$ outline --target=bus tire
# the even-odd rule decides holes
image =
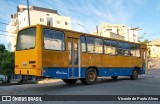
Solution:
[[[132,75],[130,77],[131,80],[134,80],[138,79],[138,70],[136,69],[134,69]]]
[[[75,84],[77,81],[77,79],[61,79],[67,84]]]
[[[119,76],[111,76],[112,80],[116,80],[118,77]]]
[[[91,85],[95,83],[97,79],[97,71],[95,69],[91,68],[89,68],[86,72],[85,78],[80,79],[82,84],[89,85]]]

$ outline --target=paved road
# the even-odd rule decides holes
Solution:
[[[110,79],[112,78],[99,78],[96,84],[92,85],[83,85],[79,82],[78,82],[74,85],[68,85],[61,81],[62,80],[57,80],[57,81],[53,83],[41,84],[32,84],[24,85],[4,86],[0,86],[0,94],[3,95],[160,95],[160,67],[157,65],[159,65],[158,61],[154,61],[153,64],[156,63],[158,63],[150,69],[148,75],[141,75],[138,80],[130,80],[130,78],[128,77],[119,77],[118,80],[114,81]],[[159,104],[160,102],[148,102],[150,101],[144,102],[129,102],[125,101],[117,102],[110,102],[108,101],[107,103],[117,104],[142,104]],[[101,103],[107,104],[105,103],[107,102],[92,102],[94,101],[88,102],[79,102],[75,101],[65,102],[57,101],[59,102],[53,102],[51,103],[60,104],[65,104],[63,103],[71,104],[75,104],[80,103],[89,104],[89,103],[96,104],[98,103],[103,104]],[[48,104],[52,102],[46,102]],[[39,104],[39,103],[40,102],[36,103]]]

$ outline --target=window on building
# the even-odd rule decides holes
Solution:
[[[60,21],[57,21],[57,24],[60,24]]]
[[[89,53],[103,53],[103,43],[102,39],[91,37],[87,37],[87,49]]]
[[[47,26],[51,26],[51,21],[47,21]]]
[[[47,17],[46,22],[47,20],[47,26],[53,26],[53,18],[51,17]]]
[[[129,43],[124,43],[124,54],[125,56],[129,56],[130,54],[130,47]]]
[[[61,31],[53,30],[49,29],[45,29],[43,30],[44,40],[44,47],[45,49],[54,50],[63,50],[61,51],[65,50],[65,44],[64,33]]]
[[[68,22],[65,22],[65,25],[68,25]]]
[[[44,22],[44,19],[42,18],[40,18],[40,22]]]
[[[120,55],[124,55],[123,46],[123,42],[118,42],[118,54]]]
[[[46,14],[48,16],[51,14]]]
[[[82,52],[86,52],[86,37],[85,36],[81,36],[81,46]]]

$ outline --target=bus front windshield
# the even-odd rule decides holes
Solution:
[[[26,50],[35,48],[36,34],[36,29],[34,26],[33,28],[29,28],[21,31],[18,33],[18,37],[17,41],[16,50]]]

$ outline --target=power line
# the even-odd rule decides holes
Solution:
[[[7,23],[3,22],[0,22],[0,24],[8,25],[13,26],[17,26],[15,25],[11,25]]]
[[[150,34],[151,35],[159,34],[160,32],[156,32],[158,33]]]
[[[15,37],[17,36],[10,35],[0,34],[0,35],[7,36]]]
[[[0,32],[2,32],[13,33],[13,32],[3,31],[5,30],[0,30]],[[15,34],[16,33],[14,33],[14,34]]]

